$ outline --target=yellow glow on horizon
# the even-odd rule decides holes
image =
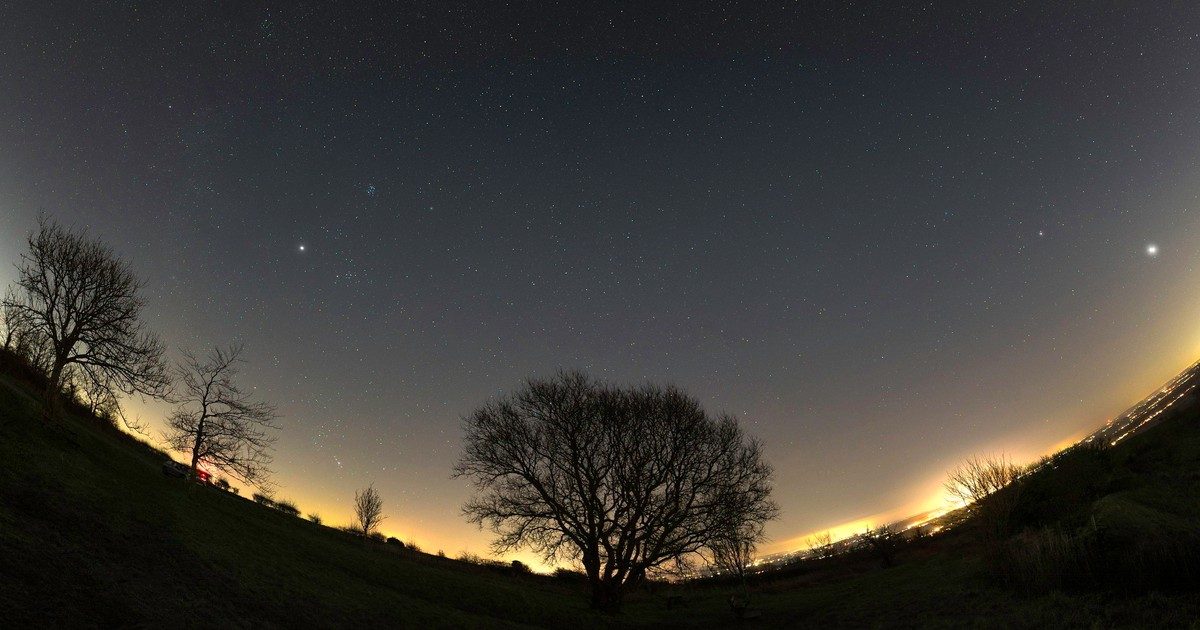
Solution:
[[[1074,444],[1138,401],[1200,357],[1200,328],[1188,343],[1180,344],[1177,356],[1168,357],[1149,365],[1129,364],[1130,371],[1113,390],[1123,393],[1115,398],[1124,404],[1111,415],[1088,417],[1094,414],[1055,418],[1057,424],[1082,427],[1046,447],[1014,442],[982,447],[962,455],[961,459],[976,453],[1006,454],[1020,464],[1032,464],[1040,457],[1052,454]],[[828,531],[835,542],[861,533],[868,528],[895,522],[922,514],[937,516],[960,507],[942,486],[946,470],[917,486],[908,496],[917,498],[900,502],[898,507],[855,518],[765,544],[760,551],[764,555],[805,550],[815,535]],[[390,514],[381,529],[385,536],[394,536],[407,543],[414,540],[427,554],[443,550],[448,557],[455,558],[466,552],[503,561],[518,559],[538,571],[551,572],[555,567],[546,564],[535,554],[525,551],[493,556],[489,544],[491,537],[487,532],[474,532],[468,537],[443,531],[438,523],[410,520],[402,514]],[[303,510],[303,517],[313,512],[320,514],[324,524],[334,526],[349,524],[352,519],[349,501],[322,500],[299,486],[290,486],[278,493],[279,498],[293,499]],[[161,448],[161,420],[169,411],[169,406],[155,401],[144,401],[135,398],[124,401],[131,418],[138,418],[151,429],[150,442]],[[242,495],[248,497],[253,490],[241,489]]]

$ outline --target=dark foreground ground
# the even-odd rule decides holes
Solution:
[[[589,612],[581,586],[560,579],[516,574],[360,540],[212,488],[187,485],[159,474],[164,455],[91,418],[71,417],[54,427],[43,423],[30,387],[8,376],[0,381],[0,627],[505,627],[703,627],[735,624],[726,602],[731,587],[719,584],[683,586],[633,594],[620,615],[606,617]],[[1103,585],[1079,589],[1005,583],[977,547],[961,534],[930,540],[902,551],[898,566],[885,569],[865,558],[794,570],[776,579],[758,579],[752,603],[762,616],[743,625],[763,627],[1200,627],[1200,599],[1191,588],[1114,589]],[[1200,432],[1193,416],[1131,440],[1118,466],[1140,468],[1137,479],[1081,497],[1075,509],[1092,510],[1091,519],[1127,528],[1151,527],[1167,532],[1195,530],[1200,476]],[[682,595],[682,604],[667,608],[667,592]],[[1072,481],[1065,479],[1045,484],[1052,488]]]

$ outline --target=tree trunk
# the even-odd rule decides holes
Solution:
[[[46,419],[53,419],[59,417],[61,399],[60,382],[62,378],[63,364],[56,359],[48,379],[45,394],[45,415]]]
[[[194,481],[196,477],[196,471],[201,445],[204,438],[204,418],[202,417],[197,426],[196,438],[194,443],[190,465],[189,480]]]

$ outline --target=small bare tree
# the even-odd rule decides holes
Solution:
[[[355,494],[354,505],[357,528],[364,538],[368,537],[386,517],[383,514],[383,500],[372,484]]]
[[[829,558],[832,554],[832,534],[828,531],[814,534],[809,541],[809,547],[811,555],[821,558]]]
[[[733,575],[738,579],[741,589],[740,598],[731,598],[731,605],[739,615],[749,606],[749,590],[747,580],[747,570],[753,565],[758,542],[764,538],[761,523],[747,522],[718,534],[708,545],[713,563],[722,573]]]
[[[143,304],[140,294],[142,286],[129,265],[100,242],[43,218],[37,230],[28,239],[28,250],[17,265],[18,277],[15,291],[8,292],[3,303],[7,325],[37,337],[31,344],[46,348],[48,380],[46,395],[49,414],[56,413],[62,388],[71,368],[77,370],[80,379],[127,394],[137,393],[157,397],[166,393],[170,383],[163,357],[164,347],[157,337],[146,329],[141,319]]]
[[[463,508],[474,523],[491,528],[498,536],[493,546],[499,554],[520,547],[531,547],[548,560],[577,560],[583,567],[592,589],[592,607],[608,611],[619,608],[623,592],[649,572],[680,567],[709,548],[725,533],[746,526],[757,526],[776,516],[778,510],[770,498],[772,471],[758,442],[747,438],[733,417],[710,417],[695,399],[672,387],[645,386],[620,389],[595,382],[580,372],[566,372],[547,380],[531,380],[510,396],[490,402],[466,418],[463,452],[454,474],[471,479],[480,494]]]
[[[1004,455],[994,456],[974,456],[964,461],[950,472],[944,486],[951,496],[964,504],[969,514],[981,520],[988,534],[997,537],[1002,536],[1007,529],[1009,518],[1020,497],[1021,485],[1019,481],[1024,469]]]
[[[167,420],[168,429],[164,435],[170,447],[190,454],[191,475],[195,475],[196,466],[202,461],[251,485],[262,486],[268,482],[272,458],[271,450],[277,437],[277,416],[274,406],[263,402],[257,402],[235,382],[244,348],[235,345],[227,349],[216,348],[202,358],[186,350],[176,370],[179,383],[177,395],[178,408]]]

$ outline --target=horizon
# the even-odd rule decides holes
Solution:
[[[879,7],[855,23],[847,10],[798,14],[737,13],[746,31],[720,31],[718,15],[685,15],[653,37],[637,10],[610,35],[569,46],[554,20],[587,25],[597,16],[579,12],[469,29],[436,11],[425,18],[446,28],[421,46],[409,45],[401,16],[342,15],[358,30],[339,39],[318,16],[241,7],[211,23],[157,8],[89,7],[67,15],[10,8],[0,55],[0,147],[0,260],[16,261],[39,212],[105,241],[146,280],[147,323],[177,351],[245,343],[244,383],[281,410],[283,428],[276,455],[277,494],[336,525],[349,521],[354,490],[375,482],[385,501],[384,532],[434,552],[490,554],[490,538],[459,513],[470,488],[449,474],[459,452],[462,416],[528,378],[577,367],[611,383],[674,383],[699,399],[710,413],[728,412],[765,445],[782,514],[768,526],[764,556],[793,550],[816,531],[845,531],[944,507],[945,472],[968,455],[999,452],[1029,463],[1095,431],[1200,358],[1200,298],[1178,288],[1197,280],[1196,146],[1200,146],[1200,60],[1183,20],[1166,8],[1110,8],[1083,14],[1043,6],[988,14],[987,28],[955,30],[965,14],[954,8],[927,17]],[[130,400],[127,407],[160,437],[168,404]],[[536,554],[501,555],[543,568]],[[0,284],[16,279],[8,263],[0,267]]]

